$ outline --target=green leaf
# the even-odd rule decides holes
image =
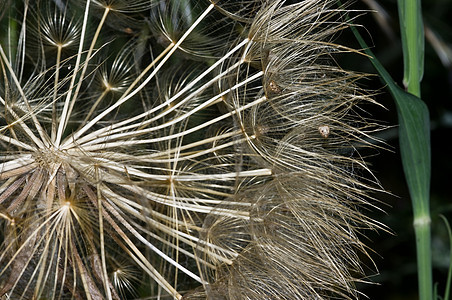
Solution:
[[[396,103],[399,125],[399,138],[401,155],[403,167],[412,202],[414,218],[414,225],[416,237],[420,299],[425,300],[432,299],[433,294],[432,279],[431,248],[429,196],[430,188],[431,164],[430,135],[430,125],[428,109],[424,102],[418,97],[406,92],[397,85],[387,71],[375,57],[355,27],[351,28],[361,46],[364,50],[371,58],[371,62],[380,75],[381,79],[385,82]]]
[[[403,82],[408,91],[416,96],[420,96],[420,81],[422,80],[424,67],[424,31],[422,19],[421,2],[420,0],[398,0],[401,38],[403,51],[404,65],[404,77]]]
[[[405,175],[415,209],[424,212],[428,209],[430,185],[431,166],[430,137],[430,125],[428,109],[424,102],[419,98],[411,94],[406,92],[397,85],[387,71],[375,57],[355,28],[352,28],[353,32],[366,53],[371,57],[371,61],[383,80],[386,84],[396,103],[398,114],[399,124],[400,146]]]
[[[431,158],[430,149],[430,135],[428,110],[424,102],[414,96],[399,89],[392,93],[396,100],[399,120],[399,136],[401,153],[405,175],[415,210],[415,217],[429,210],[429,203],[430,181],[431,168],[430,163]]]

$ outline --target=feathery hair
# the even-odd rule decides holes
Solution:
[[[337,8],[333,0],[271,1],[171,1],[158,0],[24,1],[2,15],[0,66],[0,295],[15,299],[121,299],[149,296],[165,299],[357,299],[359,294],[354,285],[365,278],[359,257],[367,251],[358,236],[362,229],[380,227],[360,211],[369,204],[368,191],[379,190],[362,158],[357,153],[357,148],[370,145],[371,133],[380,127],[361,114],[360,105],[374,102],[355,83],[362,75],[341,69],[334,61],[335,54],[355,51],[333,43],[337,33],[348,25],[344,20],[345,10]]]

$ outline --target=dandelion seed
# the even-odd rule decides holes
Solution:
[[[281,93],[281,90],[280,89],[274,80],[271,80],[268,85],[269,85],[270,90],[275,93],[279,93],[277,94]]]
[[[327,125],[321,125],[323,126],[319,126],[318,130],[319,130],[320,135],[324,138],[328,138],[328,137],[330,133],[330,127]]]

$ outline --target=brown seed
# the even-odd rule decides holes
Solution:
[[[124,29],[124,32],[127,34],[133,34],[133,30],[130,28],[128,27]]]
[[[281,93],[281,90],[280,89],[274,80],[271,80],[268,85],[269,85],[270,90],[275,93]]]
[[[328,137],[330,133],[330,129],[328,125],[321,125],[323,126],[319,126],[318,130],[319,130],[320,135],[324,138],[328,138]]]

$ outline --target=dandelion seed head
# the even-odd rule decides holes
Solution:
[[[377,225],[360,212],[360,207],[368,204],[367,192],[372,189],[372,182],[362,182],[355,169],[369,170],[364,161],[353,153],[375,127],[358,113],[357,105],[373,101],[353,83],[361,76],[334,65],[329,58],[343,48],[330,41],[345,24],[339,19],[343,11],[333,8],[333,1],[306,0],[292,4],[281,1],[101,1],[93,0],[86,2],[24,2],[23,18],[17,30],[16,53],[1,43],[0,72],[0,222],[10,226],[2,226],[0,260],[0,295],[12,295],[18,299],[38,298],[59,299],[73,298],[114,299],[136,298],[139,289],[151,296],[190,299],[225,297],[229,299],[260,299],[272,295],[297,299],[319,299],[331,296],[352,299],[358,298],[355,285],[362,273],[357,252],[367,253],[356,232]]]

